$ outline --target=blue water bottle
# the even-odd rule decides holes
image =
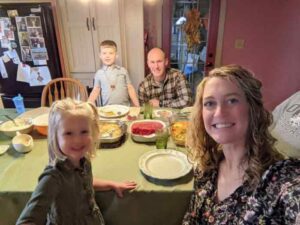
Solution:
[[[25,112],[25,110],[23,98],[20,93],[19,95],[18,93],[18,96],[13,97],[13,100],[17,113],[20,114],[24,112]]]

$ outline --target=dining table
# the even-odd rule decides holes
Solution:
[[[92,160],[92,168],[93,176],[101,179],[119,181],[136,181],[137,187],[133,190],[126,192],[123,198],[119,198],[113,191],[97,191],[95,194],[96,201],[99,206],[107,225],[180,225],[188,206],[193,189],[193,175],[191,170],[187,175],[173,179],[158,179],[155,177],[148,176],[142,172],[139,166],[139,159],[146,153],[156,149],[155,143],[140,143],[132,140],[130,132],[127,132],[119,146],[99,148],[96,151],[96,155]],[[47,137],[39,134],[35,129],[29,134],[33,137],[34,145],[32,151],[25,153],[19,153],[12,146],[10,137],[0,134],[0,145],[10,145],[8,151],[0,156],[0,225],[10,225],[14,224],[29,199],[37,184],[39,175],[41,174],[48,162]],[[0,120],[5,122],[6,118],[2,115],[8,115],[14,118],[18,116],[14,109],[0,109]],[[170,149],[187,154],[186,148],[176,146],[169,137],[168,145]],[[37,109],[27,109],[26,113],[34,112],[32,115],[40,114]],[[131,122],[124,119],[129,127]]]

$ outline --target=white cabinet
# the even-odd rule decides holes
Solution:
[[[118,55],[121,56],[122,54],[121,38],[119,16],[119,1],[117,0],[110,1],[88,0],[62,0],[58,1],[62,19],[63,31],[66,48],[69,67],[69,71],[72,73],[95,73],[100,64],[98,55],[99,51],[99,43],[106,39],[114,40],[118,46]],[[122,57],[119,57],[119,63],[122,63]]]
[[[92,86],[95,72],[100,68],[100,60],[98,56],[99,50],[99,45],[101,41],[108,39],[115,41],[118,47],[118,53],[117,64],[125,67],[128,71],[134,86],[137,87],[144,77],[144,43],[143,36],[144,32],[143,23],[143,1],[139,0],[57,0],[58,6],[58,12],[61,23],[61,37],[63,45],[62,47],[65,59],[64,63],[71,76],[78,79],[86,85]]]

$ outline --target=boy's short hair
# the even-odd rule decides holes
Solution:
[[[115,48],[116,52],[117,50],[117,45],[114,41],[110,40],[105,40],[101,42],[100,45],[100,49],[98,50],[101,50],[101,47],[111,47]]]

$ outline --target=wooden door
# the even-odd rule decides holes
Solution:
[[[94,53],[94,45],[93,41],[92,32],[93,27],[92,22],[90,15],[91,1],[71,0],[63,0],[57,2],[60,4],[64,33],[65,41],[67,52],[70,70],[71,73],[94,73],[96,70],[95,58]]]

